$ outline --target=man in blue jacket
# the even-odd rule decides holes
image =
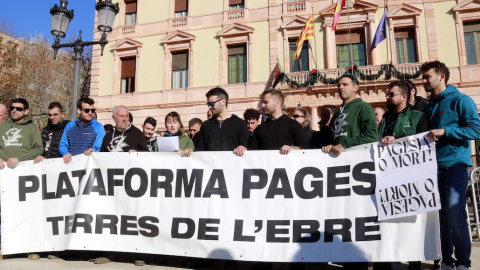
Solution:
[[[60,144],[59,149],[60,154],[63,158],[65,163],[70,163],[73,155],[83,154],[88,155],[94,152],[100,152],[101,147],[105,133],[103,125],[96,121],[93,117],[95,113],[94,102],[92,98],[81,98],[77,103],[77,113],[80,115],[78,119],[67,124],[64,131]]]
[[[475,102],[468,96],[459,92],[453,85],[447,85],[450,73],[444,63],[437,61],[424,63],[421,68],[425,90],[431,93],[430,100],[424,109],[425,114],[428,118],[431,130],[428,135],[430,139],[436,141],[436,149],[438,168],[438,184],[442,208],[440,212],[440,229],[442,256],[442,270],[458,270],[469,269],[471,263],[470,259],[471,247],[467,217],[465,209],[468,174],[468,167],[472,166],[471,157],[470,140],[480,140],[480,120]],[[455,260],[452,256],[455,249]]]

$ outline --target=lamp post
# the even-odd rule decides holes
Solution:
[[[54,50],[54,59],[56,59],[58,49],[63,48],[74,48],[74,55],[73,60],[75,61],[74,70],[73,90],[70,116],[71,120],[76,120],[76,104],[78,100],[79,88],[80,68],[84,46],[97,45],[97,44],[101,46],[101,55],[103,56],[104,47],[109,42],[106,38],[107,33],[111,32],[114,20],[119,11],[119,3],[113,4],[111,0],[99,0],[96,4],[96,9],[98,12],[98,28],[102,33],[101,39],[97,41],[90,41],[84,42],[81,37],[82,31],[79,31],[78,39],[75,42],[71,43],[60,44],[60,38],[64,38],[70,22],[74,16],[74,11],[67,9],[68,0],[60,0],[60,7],[56,3],[50,11],[52,18],[52,28],[51,32],[55,37],[55,43],[51,45]]]

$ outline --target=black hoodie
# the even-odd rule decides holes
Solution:
[[[215,116],[204,122],[203,123],[200,129],[198,139],[195,145],[195,151],[232,151],[240,145],[247,146],[249,139],[249,132],[245,121],[233,114],[231,116],[220,123]]]
[[[149,151],[143,133],[139,129],[132,125],[131,124],[128,128],[122,131],[118,131],[116,127],[114,127],[113,131],[106,134],[103,140],[102,146],[100,152],[128,152],[133,149],[133,150],[146,152]]]
[[[48,159],[51,158],[57,158],[62,156],[59,153],[59,146],[65,127],[69,122],[68,120],[64,120],[58,124],[54,125],[49,120],[47,125],[43,128],[41,133],[43,146],[44,151],[42,155],[43,156]]]

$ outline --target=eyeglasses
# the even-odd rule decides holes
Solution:
[[[218,99],[220,100],[217,100],[213,102],[208,102],[205,104],[209,107],[211,107],[215,106],[215,102],[216,103],[222,100],[223,99]]]
[[[392,98],[397,95],[405,95],[403,94],[399,94],[401,93],[395,94],[397,93],[389,92],[391,93],[386,93],[386,98]]]
[[[304,118],[304,116],[302,115],[293,115],[292,117],[296,119],[299,118]]]
[[[25,110],[25,108],[19,107],[11,106],[9,107],[10,111],[14,111],[15,110],[19,112],[21,112]]]
[[[96,109],[82,109],[82,111],[84,111],[86,113],[91,113],[89,112],[94,113],[95,113]]]

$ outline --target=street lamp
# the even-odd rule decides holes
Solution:
[[[111,32],[114,20],[119,11],[119,3],[113,4],[111,0],[99,0],[96,4],[96,9],[98,12],[98,25],[97,29],[102,32],[101,40],[96,41],[86,42],[82,41],[81,37],[82,31],[79,31],[78,39],[75,42],[71,43],[60,44],[60,39],[65,37],[70,21],[74,18],[74,11],[67,9],[68,0],[60,0],[60,7],[56,3],[50,11],[52,18],[52,28],[51,32],[55,37],[55,43],[51,45],[54,50],[54,59],[56,59],[58,49],[63,48],[73,48],[75,54],[73,58],[75,61],[74,71],[73,92],[70,118],[75,121],[76,117],[76,104],[78,100],[79,88],[80,66],[84,47],[97,44],[101,46],[101,55],[103,56],[104,47],[108,42],[105,34]]]

